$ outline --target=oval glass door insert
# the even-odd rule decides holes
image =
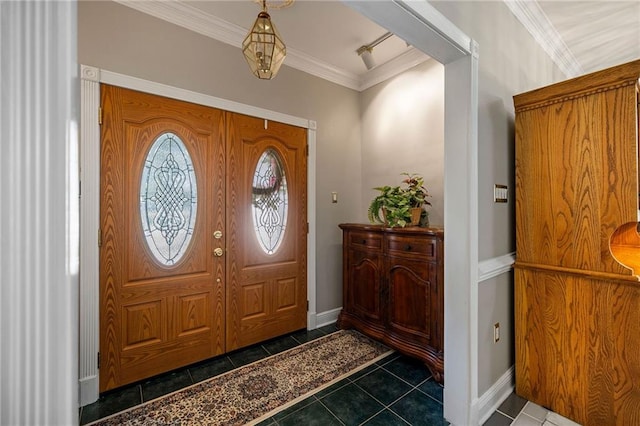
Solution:
[[[140,186],[140,214],[145,240],[155,259],[164,266],[171,266],[176,264],[186,252],[193,235],[197,209],[197,190],[196,179],[192,160],[182,140],[174,133],[164,133],[155,140],[145,160]]]
[[[254,174],[252,186],[252,218],[257,239],[263,251],[267,254],[274,254],[282,243],[287,225],[288,199],[287,181],[280,156],[274,149],[269,148],[263,152],[258,161]]]

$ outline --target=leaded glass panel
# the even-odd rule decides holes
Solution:
[[[164,133],[155,140],[145,160],[140,186],[140,215],[145,239],[147,244],[157,261],[166,267],[176,264],[186,252],[193,235],[197,209],[197,186],[193,163],[186,147],[180,138],[172,133]]]
[[[266,254],[274,254],[282,242],[286,230],[288,209],[288,197],[287,182],[284,169],[279,154],[273,149],[269,148],[260,156],[255,170],[252,185],[252,215],[255,232],[259,243]]]

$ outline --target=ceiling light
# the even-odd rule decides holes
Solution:
[[[359,56],[360,56],[364,63],[368,71],[369,70],[370,70],[376,66],[376,65],[375,61],[372,55],[372,48],[369,48],[365,46],[362,46],[358,51]]]
[[[373,48],[387,39],[393,35],[391,32],[388,32],[383,35],[369,44],[361,46],[356,52],[361,58],[366,66],[367,70],[370,70],[376,66],[376,64],[372,54]]]
[[[263,9],[259,14],[253,26],[242,43],[242,48],[244,56],[253,74],[260,79],[271,79],[276,76],[286,56],[286,47],[280,35],[271,20],[270,16],[267,12],[266,0],[263,0],[262,5]]]

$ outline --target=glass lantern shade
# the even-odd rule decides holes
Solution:
[[[278,72],[286,56],[286,48],[279,33],[271,21],[270,16],[266,11],[262,11],[258,16],[252,28],[244,40],[242,46],[243,53],[248,64],[253,74],[260,79],[272,79]]]

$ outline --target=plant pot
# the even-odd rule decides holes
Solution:
[[[419,225],[422,212],[422,207],[418,207],[416,208],[412,208],[411,211],[411,220],[410,225],[413,226]]]

